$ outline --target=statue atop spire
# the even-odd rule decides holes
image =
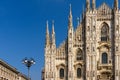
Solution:
[[[54,19],[52,22],[52,45],[56,46],[55,45],[55,36],[54,25]]]
[[[90,8],[90,0],[86,0],[86,10],[87,12]]]
[[[114,0],[114,10],[118,10],[118,0]]]
[[[70,9],[69,18],[69,22],[68,25],[70,29],[73,25],[72,22],[72,8],[70,3]]]
[[[80,20],[78,16],[77,18],[77,26],[79,26],[80,22]]]
[[[48,21],[46,21],[46,44],[45,42],[46,47],[50,45],[50,41],[49,30],[48,25]]]
[[[96,3],[95,5],[95,0],[92,0],[92,10],[96,10],[95,9]]]
[[[72,7],[70,3],[70,16],[72,16]]]
[[[84,4],[83,6],[82,17],[83,20],[85,15]]]
[[[54,19],[52,22],[52,34],[56,33],[54,31]]]

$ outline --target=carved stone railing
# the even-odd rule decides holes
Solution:
[[[97,76],[97,80],[114,80],[112,78],[113,74],[113,70],[112,72],[113,68],[113,65],[111,64],[98,64],[97,69],[99,70],[99,74]]]
[[[100,70],[108,70],[109,71],[110,70],[111,71],[113,67],[112,64],[98,64],[97,69]]]

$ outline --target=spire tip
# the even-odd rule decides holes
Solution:
[[[72,13],[72,7],[70,3],[69,7],[70,5],[70,16]]]

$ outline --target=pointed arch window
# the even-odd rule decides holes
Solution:
[[[108,57],[107,53],[102,53],[102,64],[107,64],[108,62]]]
[[[61,67],[59,73],[60,79],[63,79],[64,77],[64,69],[62,68]]]
[[[77,78],[81,78],[81,68],[77,68]]]
[[[79,49],[77,52],[76,56],[76,60],[82,60],[82,51]]]
[[[109,29],[107,25],[105,23],[101,29],[101,41],[108,41],[109,37]]]

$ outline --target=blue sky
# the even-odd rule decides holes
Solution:
[[[83,6],[85,6],[85,0],[0,0],[0,58],[2,59],[11,65],[15,67],[21,72],[27,75],[27,69],[21,62],[21,60],[25,57],[31,58],[29,57],[35,58],[36,64],[32,66],[30,71],[32,80],[41,80],[41,72],[42,68],[44,65],[44,47],[45,39],[46,23],[47,19],[49,22],[49,29],[51,33],[52,21],[53,19],[55,23],[56,41],[57,46],[65,40],[67,35],[67,30],[69,9],[69,5],[71,2],[72,6],[72,9],[74,26],[76,29],[77,21],[77,17],[80,17],[82,13],[83,9]],[[111,7],[113,3],[113,0],[97,0],[96,4],[97,4],[98,7],[103,2],[105,1]]]

